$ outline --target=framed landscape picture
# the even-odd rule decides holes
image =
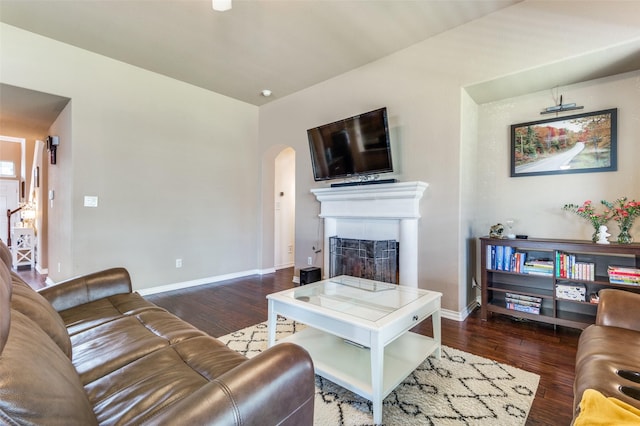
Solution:
[[[511,177],[558,174],[615,171],[617,167],[617,108],[598,111],[511,125]]]

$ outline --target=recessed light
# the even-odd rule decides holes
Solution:
[[[232,7],[232,0],[212,0],[212,6],[213,10],[221,12],[227,11],[231,9]]]
[[[261,91],[261,95],[265,97],[268,97],[272,95],[272,91],[268,89],[265,89]]]

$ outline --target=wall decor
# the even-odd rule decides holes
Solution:
[[[617,171],[617,108],[598,111],[511,125],[511,177],[557,174]]]

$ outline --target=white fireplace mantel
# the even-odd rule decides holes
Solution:
[[[420,201],[428,185],[423,182],[402,182],[397,183],[321,188],[311,190],[321,204],[320,217],[324,218],[324,248],[329,247],[329,238],[336,235],[348,238],[373,239],[397,239],[400,244],[399,256],[400,284],[414,287],[418,286],[418,221],[420,217]],[[363,224],[357,235],[337,235],[346,228],[352,231],[354,221]],[[324,272],[328,277],[329,255],[328,250],[324,250]],[[364,231],[372,236],[362,235]]]

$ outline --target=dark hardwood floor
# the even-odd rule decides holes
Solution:
[[[518,321],[506,316],[494,316],[490,321],[482,321],[478,309],[463,322],[442,319],[442,341],[444,345],[498,361],[538,374],[541,378],[535,399],[527,421],[527,425],[569,425],[572,418],[574,366],[577,343],[581,331],[559,327],[555,331],[553,326],[540,323]],[[146,296],[147,299],[166,309],[216,338],[267,319],[267,294],[293,287],[292,278],[294,269],[286,269],[270,275],[249,277],[159,294]],[[432,326],[430,321],[426,321],[413,330],[431,336]]]
[[[28,268],[30,269],[20,269],[15,272],[27,283],[33,288],[37,290],[46,286],[46,279],[47,275],[42,275],[38,273],[34,269]]]

